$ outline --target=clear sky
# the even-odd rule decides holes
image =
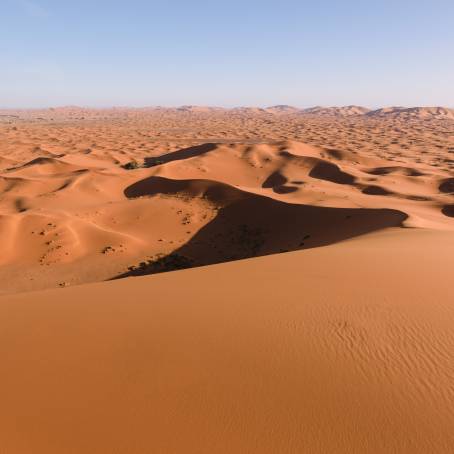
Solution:
[[[297,106],[358,104],[374,107],[386,105],[443,105],[454,108],[454,0],[160,0],[0,0],[0,107],[42,107],[72,104],[90,106],[135,105],[178,105],[187,104],[227,106],[289,104]]]

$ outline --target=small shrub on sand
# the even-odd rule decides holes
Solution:
[[[128,170],[132,170],[137,169],[143,166],[138,162],[134,160],[134,161],[129,162],[121,166],[125,169]]]

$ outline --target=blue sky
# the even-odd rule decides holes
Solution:
[[[42,107],[71,104],[93,106],[132,105],[136,106],[197,104],[227,106],[289,104],[298,106],[359,104],[374,107],[385,105],[442,105],[454,107],[454,0],[337,0],[273,0],[210,0],[125,1],[113,0],[0,0],[0,107]]]

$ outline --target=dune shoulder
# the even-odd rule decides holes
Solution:
[[[47,291],[4,296],[0,298],[0,349],[2,358],[0,427],[3,448],[6,452],[28,454],[74,452],[97,453],[123,452],[226,453],[292,453],[296,452],[379,453],[451,453],[454,445],[453,424],[454,309],[450,288],[454,251],[454,237],[447,231],[391,228],[324,247],[168,273]]]

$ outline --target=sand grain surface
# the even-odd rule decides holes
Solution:
[[[451,232],[391,230],[326,247],[138,278],[0,298],[0,354],[2,358],[0,428],[1,448],[8,453],[32,454],[91,453],[252,453],[365,453],[449,453],[453,451],[454,399],[454,310],[451,287],[454,241]]]
[[[290,106],[228,109],[187,106],[176,109],[84,109],[73,107],[35,111],[0,111],[0,451],[10,454],[277,453],[453,453],[454,445],[454,306],[452,281],[454,265],[454,123],[451,110],[440,108],[389,108],[372,111],[359,107],[296,109]]]
[[[186,106],[178,109],[117,109],[91,110],[72,107],[39,111],[9,112],[0,125],[0,293],[10,293],[99,281],[132,274],[143,274],[326,245],[387,227],[400,226],[453,231],[454,122],[442,108],[406,109],[392,108],[369,112],[360,107],[297,109],[282,105],[267,109],[244,108],[232,110]]]

